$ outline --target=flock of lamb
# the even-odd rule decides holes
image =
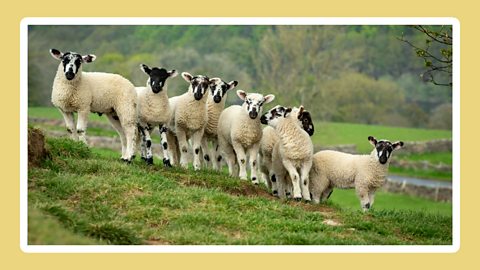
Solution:
[[[367,138],[374,148],[370,155],[355,155],[334,151],[321,151],[314,154],[311,137],[315,131],[310,113],[302,106],[293,108],[277,105],[262,115],[263,105],[272,102],[275,96],[237,90],[238,97],[243,101],[242,105],[233,105],[225,108],[226,92],[236,87],[237,81],[226,82],[219,78],[212,78],[202,75],[192,75],[184,71],[181,76],[189,85],[188,90],[182,95],[169,98],[167,94],[167,80],[178,75],[177,71],[141,65],[141,70],[149,77],[145,87],[136,87],[128,80],[117,74],[94,72],[82,72],[82,64],[94,62],[96,55],[82,55],[72,52],[63,53],[53,48],[49,53],[60,62],[53,84],[52,102],[63,115],[67,130],[73,139],[86,142],[87,121],[89,113],[105,114],[120,136],[122,148],[121,159],[129,163],[135,156],[136,145],[141,144],[141,158],[149,164],[153,164],[151,133],[159,126],[164,166],[178,165],[188,167],[189,156],[193,155],[193,168],[198,171],[203,164],[216,170],[221,170],[222,160],[226,162],[230,175],[247,180],[247,160],[250,168],[250,178],[254,184],[258,184],[257,170],[261,172],[264,181],[276,197],[317,202],[328,200],[334,188],[355,188],[363,210],[368,210],[373,204],[375,191],[384,184],[388,170],[389,161],[393,151],[404,146],[402,141],[392,143],[387,140],[378,140],[371,136]],[[74,113],[79,115],[75,126]],[[262,124],[268,126],[262,129]]]

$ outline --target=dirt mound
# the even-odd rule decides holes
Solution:
[[[35,166],[39,166],[44,159],[48,156],[48,152],[45,147],[45,137],[41,130],[34,128],[28,128],[28,167]]]

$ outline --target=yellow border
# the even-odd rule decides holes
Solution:
[[[45,269],[68,268],[72,269],[99,268],[129,269],[142,267],[207,268],[224,268],[243,269],[247,267],[314,268],[334,267],[338,269],[347,267],[379,269],[432,268],[437,269],[460,268],[471,268],[478,264],[473,256],[478,253],[475,243],[478,238],[478,211],[475,193],[479,186],[469,165],[475,161],[474,151],[477,145],[474,139],[477,134],[474,129],[476,118],[473,110],[478,94],[473,84],[476,77],[474,62],[478,37],[476,29],[478,21],[475,7],[459,3],[431,1],[404,1],[396,3],[387,3],[383,1],[363,1],[352,4],[343,2],[327,3],[313,1],[277,2],[244,1],[233,4],[229,4],[223,1],[179,1],[167,3],[156,1],[136,2],[124,7],[117,1],[87,1],[77,2],[72,1],[40,3],[16,2],[5,6],[3,30],[2,59],[2,78],[8,84],[3,86],[3,98],[6,102],[1,106],[2,124],[1,140],[5,145],[1,164],[6,173],[2,180],[3,184],[1,197],[2,217],[2,264],[8,267],[22,269],[26,268]],[[461,169],[461,249],[455,254],[262,254],[227,254],[223,255],[209,254],[104,254],[24,254],[19,247],[19,121],[19,86],[19,35],[20,21],[23,17],[64,16],[166,16],[174,16],[328,16],[374,16],[455,17],[459,19],[461,26],[461,139],[462,164]],[[473,121],[469,126],[466,121]]]

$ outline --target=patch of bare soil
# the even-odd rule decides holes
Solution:
[[[35,166],[39,166],[43,160],[45,160],[48,156],[48,152],[45,147],[45,137],[41,130],[33,128],[28,128],[28,167]]]

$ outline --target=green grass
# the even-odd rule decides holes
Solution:
[[[331,203],[317,205],[273,199],[263,187],[254,186],[250,183],[229,177],[225,174],[204,170],[196,172],[177,168],[165,169],[158,165],[148,166],[136,159],[130,166],[118,161],[118,153],[109,150],[89,149],[80,143],[64,139],[48,139],[48,146],[51,153],[50,158],[40,167],[28,168],[29,244],[241,244],[400,244],[452,244],[452,220],[446,206],[423,200],[415,200],[409,204],[410,197],[379,194],[371,212],[364,214],[355,200],[335,191]],[[326,219],[340,222],[341,226],[331,226],[322,223]],[[352,199],[352,207],[341,203]]]
[[[449,202],[435,202],[427,199],[400,194],[384,192],[381,191],[376,193],[373,209],[382,211],[387,210],[405,210],[412,211],[435,214],[439,214],[443,216],[452,216],[452,204]],[[329,199],[333,205],[337,206],[343,209],[348,209],[354,211],[360,207],[360,202],[353,189],[344,190],[336,188]]]
[[[448,152],[429,153],[415,154],[411,154],[405,155],[400,152],[399,152],[395,154],[397,158],[412,161],[428,161],[433,164],[438,164],[442,163],[444,164],[451,165],[452,163],[452,153]]]
[[[452,137],[452,132],[444,130],[419,129],[415,128],[406,128],[358,124],[322,122],[315,122],[315,133],[312,138],[313,143],[316,145],[327,145],[350,144],[355,144],[359,153],[371,153],[372,147],[367,138],[371,135],[379,139],[387,139],[391,141],[395,141],[399,140],[404,141],[422,141],[435,139],[450,138]]]
[[[62,115],[58,109],[54,107],[29,107],[28,110],[28,116],[31,117],[40,118],[55,119],[59,119],[63,120],[63,116]],[[108,123],[108,119],[104,116],[100,116],[97,114],[90,113],[92,114],[89,114],[89,121],[95,122],[99,122]],[[75,116],[76,118],[76,113]]]

